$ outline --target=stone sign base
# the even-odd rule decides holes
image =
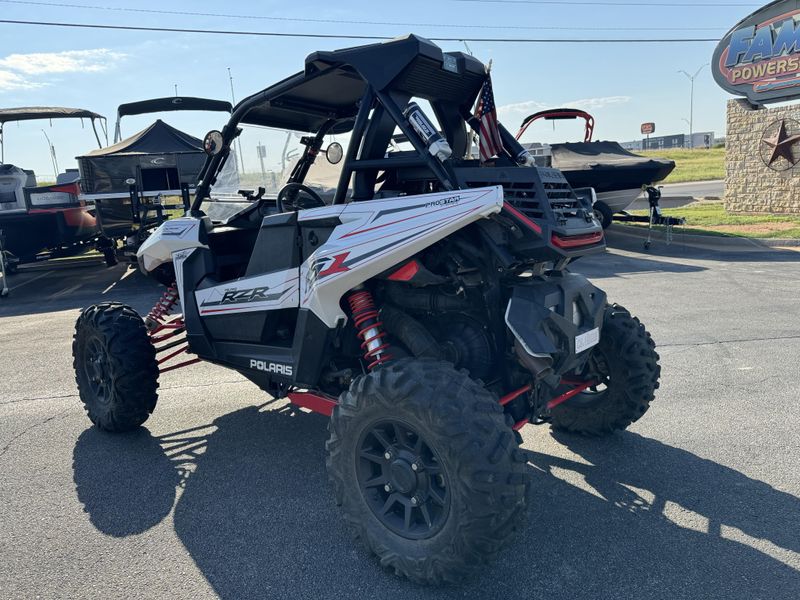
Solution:
[[[773,156],[773,146],[763,140],[777,141],[781,122],[785,124],[785,138],[800,134],[800,104],[774,108],[755,108],[744,99],[728,100],[727,109],[725,208],[730,212],[745,213],[800,214],[800,164],[792,166],[785,155]],[[794,161],[800,161],[800,140],[795,143],[784,144],[782,150],[792,156]],[[765,164],[773,159],[772,168]]]

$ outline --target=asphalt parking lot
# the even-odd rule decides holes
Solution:
[[[109,435],[90,427],[76,394],[71,365],[71,330],[81,307],[100,300],[117,298],[145,313],[159,293],[156,285],[122,266],[110,270],[93,263],[55,270],[44,264],[13,277],[11,297],[0,302],[0,598],[356,598],[653,598],[798,599],[800,588],[800,252],[756,249],[721,252],[655,242],[649,254],[640,253],[641,243],[611,234],[612,250],[574,265],[645,322],[659,345],[663,370],[662,386],[649,413],[626,432],[598,440],[552,434],[546,426],[522,429],[533,482],[532,501],[523,535],[495,563],[460,586],[434,589],[411,584],[382,571],[374,558],[351,541],[332,499],[324,468],[325,418],[275,403],[234,372],[203,363],[162,376],[159,407],[143,429],[128,435]]]

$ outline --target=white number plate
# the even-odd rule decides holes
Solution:
[[[598,327],[575,337],[576,354],[580,353],[598,344],[600,339],[600,332]]]

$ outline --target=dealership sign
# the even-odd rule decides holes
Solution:
[[[742,20],[725,36],[715,50],[712,63],[714,78],[721,87],[733,94],[746,96],[753,103],[778,102],[800,97],[800,0],[776,0]]]

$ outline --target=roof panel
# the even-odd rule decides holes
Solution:
[[[386,42],[332,51],[320,51],[310,54],[306,59],[304,71],[288,78],[244,100],[235,108],[234,113],[243,110],[242,123],[311,132],[317,131],[329,118],[343,120],[332,132],[339,133],[351,130],[353,120],[358,111],[358,104],[368,85],[379,91],[395,90],[426,99],[458,103],[471,106],[485,78],[485,66],[475,58],[459,53],[443,53],[439,47],[425,39],[413,34]]]

